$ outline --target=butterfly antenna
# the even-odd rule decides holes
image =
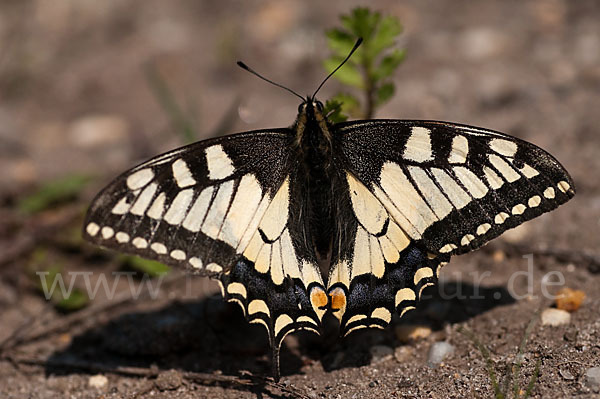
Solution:
[[[242,62],[238,60],[237,65],[243,69],[253,74],[259,78],[273,85],[281,88],[295,95],[301,99],[302,101],[306,100],[303,97],[291,89],[266,78],[255,71]]]
[[[345,59],[341,62],[339,66],[334,69],[322,82],[318,87],[314,93],[312,97],[313,99],[317,93],[322,87],[328,79],[332,76],[346,63],[361,44],[363,40],[362,38],[358,38],[352,49]]]

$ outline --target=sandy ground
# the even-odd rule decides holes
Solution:
[[[600,4],[593,0],[473,2],[465,1],[373,1],[374,8],[398,16],[406,27],[398,45],[407,49],[407,58],[395,77],[397,96],[378,112],[378,117],[448,120],[500,130],[540,145],[558,158],[576,180],[578,194],[569,204],[506,234],[478,252],[455,258],[443,271],[439,288],[431,289],[417,311],[383,331],[363,331],[341,341],[329,327],[324,338],[300,334],[286,338],[282,355],[282,380],[279,386],[259,377],[269,375],[269,349],[261,327],[247,325],[238,309],[217,300],[213,284],[171,273],[155,297],[127,300],[130,285],[123,278],[115,284],[115,297],[99,294],[85,310],[67,314],[58,312],[36,289],[31,272],[32,257],[42,248],[68,272],[87,272],[92,280],[122,270],[116,258],[79,243],[72,235],[78,230],[82,211],[95,192],[121,171],[143,159],[183,144],[149,87],[145,71],[152,67],[165,77],[179,101],[190,111],[200,139],[219,133],[289,125],[295,116],[297,99],[252,77],[234,65],[240,58],[273,79],[304,93],[311,92],[325,74],[320,63],[328,55],[323,30],[338,24],[338,15],[361,3],[354,1],[328,5],[315,1],[148,1],[21,0],[0,2],[0,346],[0,398],[259,398],[263,397],[356,398],[408,397],[421,398],[494,397],[485,361],[472,340],[461,329],[469,329],[489,350],[493,366],[502,384],[532,317],[553,305],[549,296],[565,286],[584,291],[587,298],[566,324],[554,326],[534,324],[523,354],[519,386],[524,390],[538,360],[540,367],[533,398],[598,397],[598,388],[585,373],[600,365],[600,304],[598,251],[600,216],[600,134]],[[32,216],[24,216],[15,209],[20,199],[47,180],[75,173],[94,176],[93,183],[72,203]],[[429,351],[438,342],[449,342],[454,350],[438,365],[428,365]],[[322,90],[321,99],[335,93],[338,86],[333,81]],[[529,278],[514,273],[530,270]]]

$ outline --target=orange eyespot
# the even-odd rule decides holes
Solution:
[[[328,303],[328,299],[327,295],[324,290],[319,287],[315,287],[311,290],[310,297],[311,303],[314,309],[324,309],[327,307]]]
[[[340,288],[338,287],[331,291],[329,294],[331,298],[331,305],[332,311],[338,311],[346,307],[346,297],[344,291]]]

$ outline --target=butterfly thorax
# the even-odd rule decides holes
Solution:
[[[327,257],[330,250],[334,227],[332,204],[334,171],[333,167],[332,144],[329,123],[322,112],[322,104],[309,99],[299,107],[299,114],[295,125],[297,154],[299,158],[300,171],[299,176],[303,180],[306,188],[304,201],[305,211],[309,216],[305,221],[313,239],[314,244],[318,256],[322,259]]]

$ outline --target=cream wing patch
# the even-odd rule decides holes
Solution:
[[[374,190],[375,195],[387,209],[395,220],[399,223],[400,227],[415,239],[419,239],[424,231],[431,225],[439,220],[435,213],[411,182],[403,171],[401,166],[393,162],[388,162],[383,165],[380,175],[380,185],[383,190],[383,194],[378,190]]]
[[[388,217],[387,212],[383,206],[367,188],[352,175],[347,172],[346,177],[348,183],[353,210],[356,217],[362,226],[372,234],[376,234],[381,231]]]
[[[319,282],[322,286],[322,279],[316,265],[304,262],[301,264],[293,244],[287,225],[289,214],[289,176],[283,183],[270,201],[257,203],[259,196],[256,192],[261,189],[249,181],[250,192],[255,191],[255,197],[250,203],[257,208],[245,232],[251,231],[251,235],[246,245],[239,245],[240,250],[247,259],[253,262],[256,270],[261,273],[269,273],[273,282],[278,285],[283,283],[285,277],[300,278],[307,286],[312,282]],[[248,208],[249,198],[243,198],[244,207]]]
[[[452,143],[451,151],[448,160],[449,163],[456,163],[460,164],[465,163],[468,155],[469,150],[468,141],[466,137],[462,135],[458,135],[453,138]]]
[[[328,285],[329,289],[335,284],[340,283],[346,287],[350,287],[350,282],[357,276],[370,273],[379,278],[383,277],[385,270],[385,262],[396,263],[400,257],[400,253],[410,244],[410,239],[390,215],[379,199],[351,174],[347,174],[348,186],[350,193],[354,215],[359,223],[354,238],[354,251],[350,259],[341,260],[334,265],[329,274]],[[385,195],[383,192],[379,191],[380,195]]]
[[[430,135],[431,131],[427,128],[418,126],[411,127],[411,132],[405,145],[403,156],[406,160],[417,162],[423,162],[433,160],[433,156]]]
[[[242,177],[238,187],[236,195],[232,202],[219,234],[218,238],[235,248],[237,248],[243,236],[258,208],[263,196],[262,190],[258,181],[254,175],[249,174]]]
[[[222,145],[214,145],[205,149],[205,153],[207,165],[209,173],[209,178],[213,180],[225,179],[233,174],[235,170],[232,160],[229,157],[225,152]]]

